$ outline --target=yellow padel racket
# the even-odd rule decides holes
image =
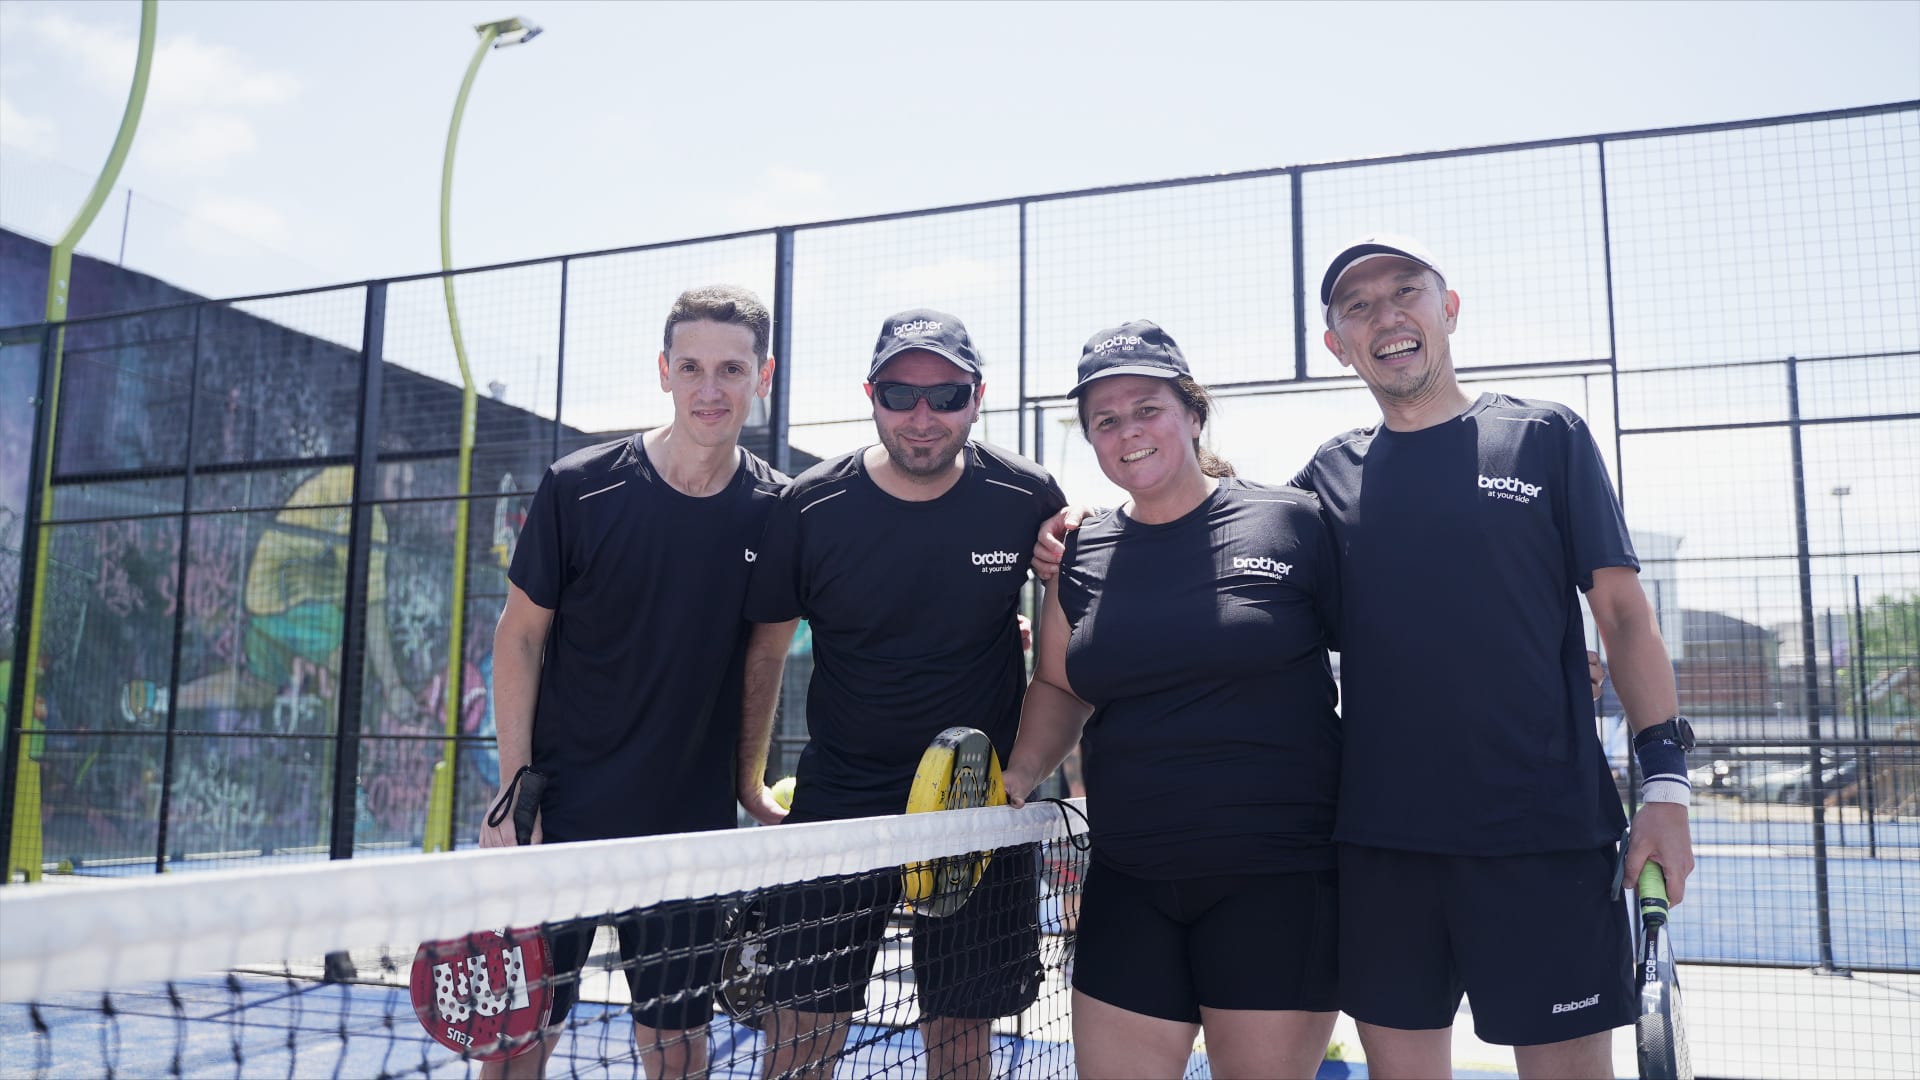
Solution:
[[[1000,762],[988,736],[978,729],[958,726],[941,731],[923,754],[912,785],[906,812],[911,813],[1001,805],[1007,802]],[[905,897],[917,913],[938,916],[949,915],[962,908],[984,873],[991,857],[988,852],[977,852],[906,864],[903,872]]]

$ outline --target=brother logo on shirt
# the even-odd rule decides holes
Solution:
[[[1144,339],[1138,336],[1120,335],[1105,340],[1097,344],[1094,349],[1095,354],[1104,354],[1119,349],[1129,349],[1136,346],[1144,345]]]
[[[1555,1003],[1552,1008],[1552,1014],[1559,1014],[1571,1012],[1597,1005],[1601,995],[1597,993],[1585,999],[1566,1003]]]
[[[1290,572],[1293,566],[1268,557],[1260,556],[1258,557],[1233,557],[1232,566],[1235,571],[1244,571],[1283,580]]]
[[[1491,497],[1529,503],[1543,492],[1543,486],[1526,483],[1516,477],[1491,477],[1481,474],[1478,478],[1478,487]]]
[[[943,324],[939,321],[922,319],[902,324],[895,329],[894,336],[899,337],[916,336],[936,333],[940,331]]]
[[[751,563],[757,560],[757,553],[751,549],[744,549],[744,554],[745,562]]]
[[[1013,570],[1020,560],[1019,553],[1011,551],[970,552],[973,565],[980,568],[982,573],[995,573]]]

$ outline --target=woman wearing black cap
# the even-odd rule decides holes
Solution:
[[[1152,322],[1136,321],[1094,336],[1084,348],[1076,388],[1082,426],[1105,474],[1130,496],[1120,508],[1089,518],[1068,541],[1061,572],[1047,593],[1037,639],[1036,665],[1005,779],[1016,806],[1083,736],[1089,808],[1097,826],[1079,922],[1073,1002],[1076,1055],[1080,1075],[1160,1077],[1183,1072],[1198,1028],[1205,1026],[1210,1067],[1216,1076],[1312,1076],[1321,1062],[1336,1015],[1334,816],[1341,735],[1327,650],[1334,640],[1338,587],[1334,554],[1311,493],[1242,480],[1199,444],[1212,404],[1170,337]]]

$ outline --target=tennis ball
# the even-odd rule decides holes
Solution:
[[[791,775],[780,779],[772,787],[773,798],[782,808],[791,809],[797,779]]]

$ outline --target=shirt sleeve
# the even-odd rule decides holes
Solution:
[[[1627,524],[1590,429],[1577,415],[1570,415],[1566,432],[1565,459],[1565,545],[1571,570],[1582,592],[1592,589],[1594,570],[1609,567],[1640,569]]]
[[[763,623],[784,622],[804,615],[799,578],[800,556],[800,507],[790,486],[779,498],[769,513],[748,585],[744,608],[745,617],[751,621]]]
[[[1341,588],[1337,546],[1333,541],[1331,530],[1316,498],[1311,507],[1311,512],[1300,515],[1299,527],[1310,541],[1314,557],[1311,587],[1314,606],[1320,622],[1327,646],[1332,651],[1340,651]]]
[[[558,609],[567,578],[559,518],[558,484],[553,471],[549,469],[542,477],[518,537],[508,573],[509,580],[539,606],[551,610]]]
[[[1046,482],[1038,498],[1042,512],[1041,523],[1043,523],[1067,505],[1066,497],[1053,476],[1049,472],[1046,476]]]
[[[1315,461],[1311,459],[1287,482],[1287,486],[1318,493],[1314,483],[1314,469]]]

